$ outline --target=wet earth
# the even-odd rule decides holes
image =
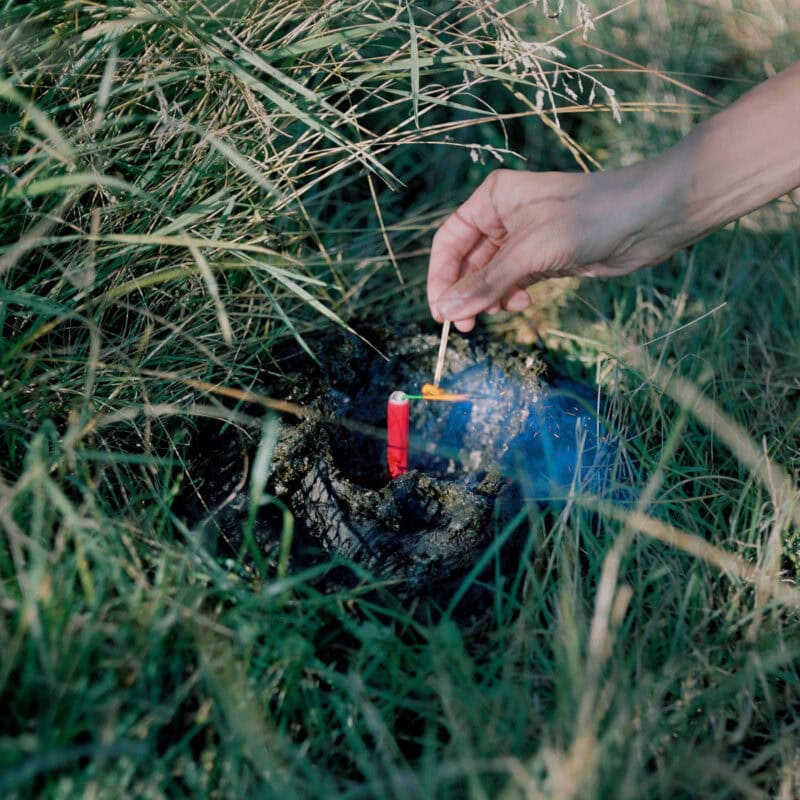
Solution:
[[[176,509],[190,528],[216,555],[248,562],[247,545],[255,546],[271,570],[283,559],[292,573],[318,565],[316,584],[322,591],[358,584],[371,575],[403,603],[426,601],[445,608],[470,572],[475,579],[465,605],[481,605],[481,577],[474,568],[491,548],[490,575],[516,573],[527,537],[526,512],[562,503],[571,491],[610,492],[620,483],[619,442],[601,424],[602,402],[594,389],[555,374],[536,350],[474,337],[451,336],[441,386],[469,397],[459,402],[410,401],[409,471],[392,481],[386,463],[386,404],[395,389],[418,396],[423,384],[431,381],[439,337],[419,333],[369,338],[384,356],[357,338],[341,332],[313,345],[318,364],[300,350],[279,358],[280,369],[265,373],[263,392],[308,408],[308,417],[282,417],[277,433],[262,502],[254,515],[250,496],[261,433],[215,423],[198,432],[192,464],[193,486],[181,496]],[[286,525],[291,512],[291,543]]]

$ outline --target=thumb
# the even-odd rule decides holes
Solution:
[[[523,275],[517,274],[522,263],[522,255],[516,247],[505,247],[492,260],[482,268],[470,271],[448,289],[437,299],[435,304],[438,314],[442,319],[459,320],[471,318],[497,304],[512,290],[518,286],[517,282]]]

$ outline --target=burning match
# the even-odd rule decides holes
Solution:
[[[451,322],[448,320],[443,323],[442,331],[437,359],[435,367],[433,386],[437,389],[441,380],[446,352],[449,333]]]
[[[440,388],[439,385],[427,383],[422,385],[421,394],[421,399],[431,401],[454,402],[462,402],[470,399],[471,395],[464,393],[459,393],[449,392]]]

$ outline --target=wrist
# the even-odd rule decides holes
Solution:
[[[699,196],[696,201],[686,202],[698,177],[686,162],[681,143],[663,153],[640,163],[637,167],[641,167],[641,187],[637,200],[641,205],[644,216],[642,234],[652,240],[647,264],[652,265],[667,258],[678,250],[692,243],[713,228],[703,217],[703,208]]]
[[[681,190],[680,177],[676,175],[671,156],[667,153],[643,160],[631,166],[591,175],[592,184],[588,200],[587,219],[597,220],[597,232],[606,233],[606,241],[601,244],[608,252],[595,254],[615,271],[626,272],[662,261],[682,246],[692,233],[681,215]]]

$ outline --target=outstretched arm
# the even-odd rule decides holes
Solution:
[[[473,194],[438,230],[433,241],[428,278],[428,302],[436,320],[452,319],[461,331],[471,330],[478,312],[525,309],[530,301],[524,288],[539,280],[566,275],[607,276],[623,274],[656,263],[713,230],[800,185],[800,61],[746,93],[738,101],[700,125],[670,150],[629,167],[602,173],[539,173],[495,170]]]

